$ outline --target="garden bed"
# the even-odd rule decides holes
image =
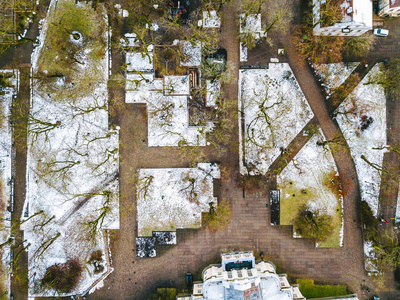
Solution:
[[[342,132],[350,148],[351,154],[354,160],[359,181],[362,200],[367,202],[370,206],[375,216],[377,216],[379,201],[379,193],[381,181],[381,176],[380,171],[370,165],[373,164],[381,168],[383,161],[383,157],[385,150],[381,148],[386,146],[386,100],[383,87],[373,82],[376,77],[380,75],[380,64],[376,64],[371,70],[354,90],[338,108],[336,118]]]
[[[240,150],[243,150],[241,161],[241,174],[248,173],[251,175],[265,174],[275,159],[281,154],[281,150],[286,148],[313,116],[311,109],[296,80],[288,64],[284,63],[270,63],[268,69],[241,69],[239,75],[239,125],[242,121],[242,113],[244,118],[243,137],[240,133]]]
[[[157,169],[139,169],[137,183],[137,210],[138,236],[151,236],[153,231],[174,231],[178,228],[197,228],[201,227],[201,213],[209,211],[209,202],[216,202],[213,193],[213,180],[220,177],[220,172],[217,164],[201,163],[195,168]]]
[[[278,188],[281,189],[280,210],[280,225],[291,225],[296,217],[300,209],[305,205],[312,211],[318,211],[332,217],[333,232],[325,241],[318,243],[318,247],[337,247],[342,246],[343,242],[342,198],[340,194],[340,185],[331,184],[331,182],[337,180],[337,169],[332,155],[329,150],[316,144],[316,143],[325,139],[320,132],[313,136],[281,173],[277,178]],[[298,228],[293,228],[294,233]]]

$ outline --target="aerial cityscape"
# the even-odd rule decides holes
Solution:
[[[267,300],[344,299],[375,300],[400,299],[400,0],[0,0],[0,300],[38,299]]]

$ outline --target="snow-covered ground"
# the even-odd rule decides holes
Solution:
[[[128,63],[135,66],[141,64],[140,61],[146,60],[146,67],[139,70],[144,73],[128,72],[126,76],[126,92],[125,101],[128,103],[146,103],[148,115],[148,146],[152,147],[175,146],[192,146],[196,145],[201,146],[206,146],[206,141],[205,134],[213,129],[213,122],[208,122],[206,126],[189,126],[188,96],[190,97],[190,80],[188,75],[178,76],[166,76],[162,79],[156,79],[153,71],[153,62],[148,63],[148,57],[143,58],[142,53],[130,53]],[[182,65],[200,65],[201,57],[201,48],[196,46],[194,47],[188,42],[181,42],[184,52],[184,56],[188,60]]]
[[[343,238],[343,231],[342,212],[337,210],[342,204],[342,197],[326,186],[326,179],[339,174],[332,155],[329,149],[317,145],[317,142],[325,140],[321,132],[314,135],[277,177],[278,188],[282,190],[281,197],[281,214],[288,214],[282,210],[285,208],[296,211],[301,205],[306,204],[309,209],[330,215],[339,223],[339,230],[334,233],[341,236],[336,238],[339,242],[338,246],[342,246]],[[288,204],[284,205],[285,200]]]
[[[375,150],[386,145],[386,100],[383,87],[376,84],[365,84],[380,73],[380,64],[376,64],[344,102],[338,108],[338,114],[336,118],[347,142],[350,148],[352,156],[354,160],[360,186],[362,200],[366,201],[370,206],[375,216],[377,216],[379,201],[379,193],[381,178],[381,173],[360,157],[364,156],[368,161],[381,168],[385,150]],[[366,129],[362,129],[362,124],[368,120],[372,121]]]
[[[372,243],[373,242],[370,242],[364,241],[364,253],[365,265],[365,269],[368,273],[368,275],[376,274],[379,272],[376,263],[376,257]]]
[[[265,174],[272,163],[281,153],[281,148],[286,148],[295,137],[300,132],[313,116],[311,109],[296,80],[288,64],[284,63],[270,63],[268,69],[256,69],[240,70],[239,77],[239,121],[241,121],[243,112],[244,119],[244,166],[242,163],[243,159],[240,160],[241,164],[241,172],[246,173],[248,168],[251,175],[260,174]],[[242,150],[242,140],[240,148]]]
[[[179,43],[182,50],[183,56],[183,60],[180,61],[180,65],[182,66],[199,67],[201,64],[201,60],[202,56],[201,51],[201,46],[199,45],[193,45],[191,42],[187,41],[174,41],[175,44]]]
[[[209,202],[217,202],[213,195],[213,178],[220,178],[220,170],[216,164],[205,163],[201,163],[195,168],[153,169],[139,169],[137,183],[137,210],[138,232],[138,236],[151,236],[153,231],[172,231],[178,228],[197,228],[201,226],[201,213],[209,211]]]
[[[244,14],[240,14],[240,33],[247,32],[261,32],[262,28],[261,21],[261,14],[252,14],[247,16],[247,18]]]
[[[221,19],[218,15],[217,11],[203,11],[203,16],[202,23],[205,28],[220,28],[221,26]]]
[[[217,101],[220,94],[220,83],[218,80],[214,80],[212,83],[210,80],[206,80],[206,105],[209,106],[215,106],[217,105]]]
[[[314,70],[318,74],[327,93],[330,95],[333,90],[338,87],[345,82],[345,81],[351,74],[360,63],[358,62],[344,63],[340,62],[342,63],[337,63],[317,65],[313,65]]]
[[[110,268],[103,258],[105,266],[103,273],[94,274],[92,265],[86,263],[91,253],[98,249],[105,253],[105,243],[102,229],[119,229],[119,209],[118,205],[119,131],[108,129],[108,92],[107,88],[109,51],[105,51],[106,55],[101,59],[96,68],[101,75],[92,94],[75,100],[65,99],[52,99],[52,91],[46,92],[46,84],[32,91],[28,146],[27,177],[27,186],[26,199],[22,218],[26,222],[22,225],[29,258],[29,295],[54,295],[54,291],[38,291],[38,283],[44,274],[47,268],[56,263],[64,263],[70,258],[77,258],[84,267],[82,279],[72,294],[83,293]],[[34,50],[32,57],[33,72],[37,70],[39,53],[47,48],[39,47]],[[40,36],[42,47],[45,42],[48,18],[47,18]],[[68,89],[68,84],[61,80],[57,80],[59,89]],[[92,64],[89,58],[85,57],[84,64]],[[54,8],[55,1],[51,0],[50,8]],[[106,32],[104,37],[107,42],[108,37]]]
[[[4,77],[12,76],[7,80],[11,87],[4,88],[0,88],[0,220],[0,244],[4,243],[10,238],[10,226],[11,214],[7,208],[12,205],[11,197],[13,192],[12,177],[12,130],[10,124],[10,119],[12,100],[13,96],[17,94],[19,87],[19,70],[0,70],[0,74],[6,76]],[[9,291],[10,277],[9,269],[10,263],[10,245],[0,248],[0,293],[3,289]]]

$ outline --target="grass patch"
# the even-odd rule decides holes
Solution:
[[[175,300],[177,295],[176,288],[157,288],[157,292],[155,294],[151,294],[149,297],[150,300]]]
[[[104,15],[104,10],[99,6],[95,12],[90,4],[82,2],[78,5],[72,0],[63,0],[58,2],[56,9],[48,18],[49,26],[45,41],[38,60],[38,74],[36,74],[39,89],[43,84],[45,93],[52,93],[52,98],[61,99],[67,99],[70,101],[83,96],[90,95],[97,85],[96,82],[102,79],[103,74],[98,68],[101,61],[104,57],[105,53],[106,39],[105,41],[106,26]],[[64,80],[62,89],[60,87],[60,79]]]
[[[297,279],[295,283],[299,284],[299,288],[303,296],[307,298],[307,299],[312,298],[328,297],[349,295],[348,294],[347,286],[343,285],[315,285],[314,280],[310,279]]]
[[[280,187],[282,189],[282,193],[280,203],[280,225],[292,225],[292,221],[294,220],[302,206],[307,204],[311,200],[313,200],[319,197],[318,193],[312,189],[301,189],[297,187],[295,182],[287,181]],[[333,229],[333,233],[329,236],[327,240],[319,243],[318,246],[321,247],[340,247],[340,232],[342,225],[342,208],[339,201],[338,202],[336,213],[332,215]],[[293,227],[294,231],[297,229]]]

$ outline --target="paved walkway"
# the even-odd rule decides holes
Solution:
[[[120,180],[121,198],[120,202],[121,218],[121,230],[115,231],[112,246],[114,271],[105,282],[105,287],[89,296],[90,299],[115,299],[115,294],[120,299],[146,299],[148,293],[160,286],[173,286],[184,287],[185,272],[193,272],[195,280],[199,280],[201,272],[208,264],[218,262],[220,253],[225,251],[246,250],[262,251],[265,257],[275,262],[283,271],[295,276],[307,276],[323,282],[348,284],[353,291],[360,292],[359,287],[361,283],[371,285],[364,275],[362,241],[359,211],[360,202],[357,179],[353,162],[347,149],[342,148],[334,152],[335,157],[343,182],[349,182],[347,195],[344,200],[345,235],[343,248],[327,249],[316,248],[313,241],[302,239],[292,239],[291,228],[286,226],[276,227],[270,225],[270,210],[264,206],[268,200],[268,189],[253,194],[245,193],[234,182],[238,167],[239,156],[237,150],[231,150],[222,161],[235,169],[228,181],[221,182],[221,200],[230,202],[232,211],[232,222],[224,232],[211,233],[206,230],[178,230],[178,245],[154,258],[148,259],[136,259],[135,254],[135,239],[137,231],[135,189],[134,175],[137,168],[146,167],[185,167],[190,162],[180,158],[180,153],[169,148],[150,148],[146,147],[147,123],[144,106],[136,105],[126,105],[126,109],[121,111],[119,121],[121,128],[121,149]],[[324,98],[310,69],[296,61],[294,50],[286,45],[290,64],[308,100],[328,140],[341,134],[337,125],[330,118],[324,102]],[[231,13],[233,7],[226,7],[223,21],[221,46],[228,50],[228,61],[234,64],[238,73],[238,45],[236,37],[236,15]],[[233,84],[224,87],[227,98],[237,100],[237,81]],[[238,127],[237,120],[233,119],[235,126],[232,132],[232,140],[238,139]],[[215,154],[210,156],[209,160],[222,158]],[[212,154],[212,148],[207,151]]]

